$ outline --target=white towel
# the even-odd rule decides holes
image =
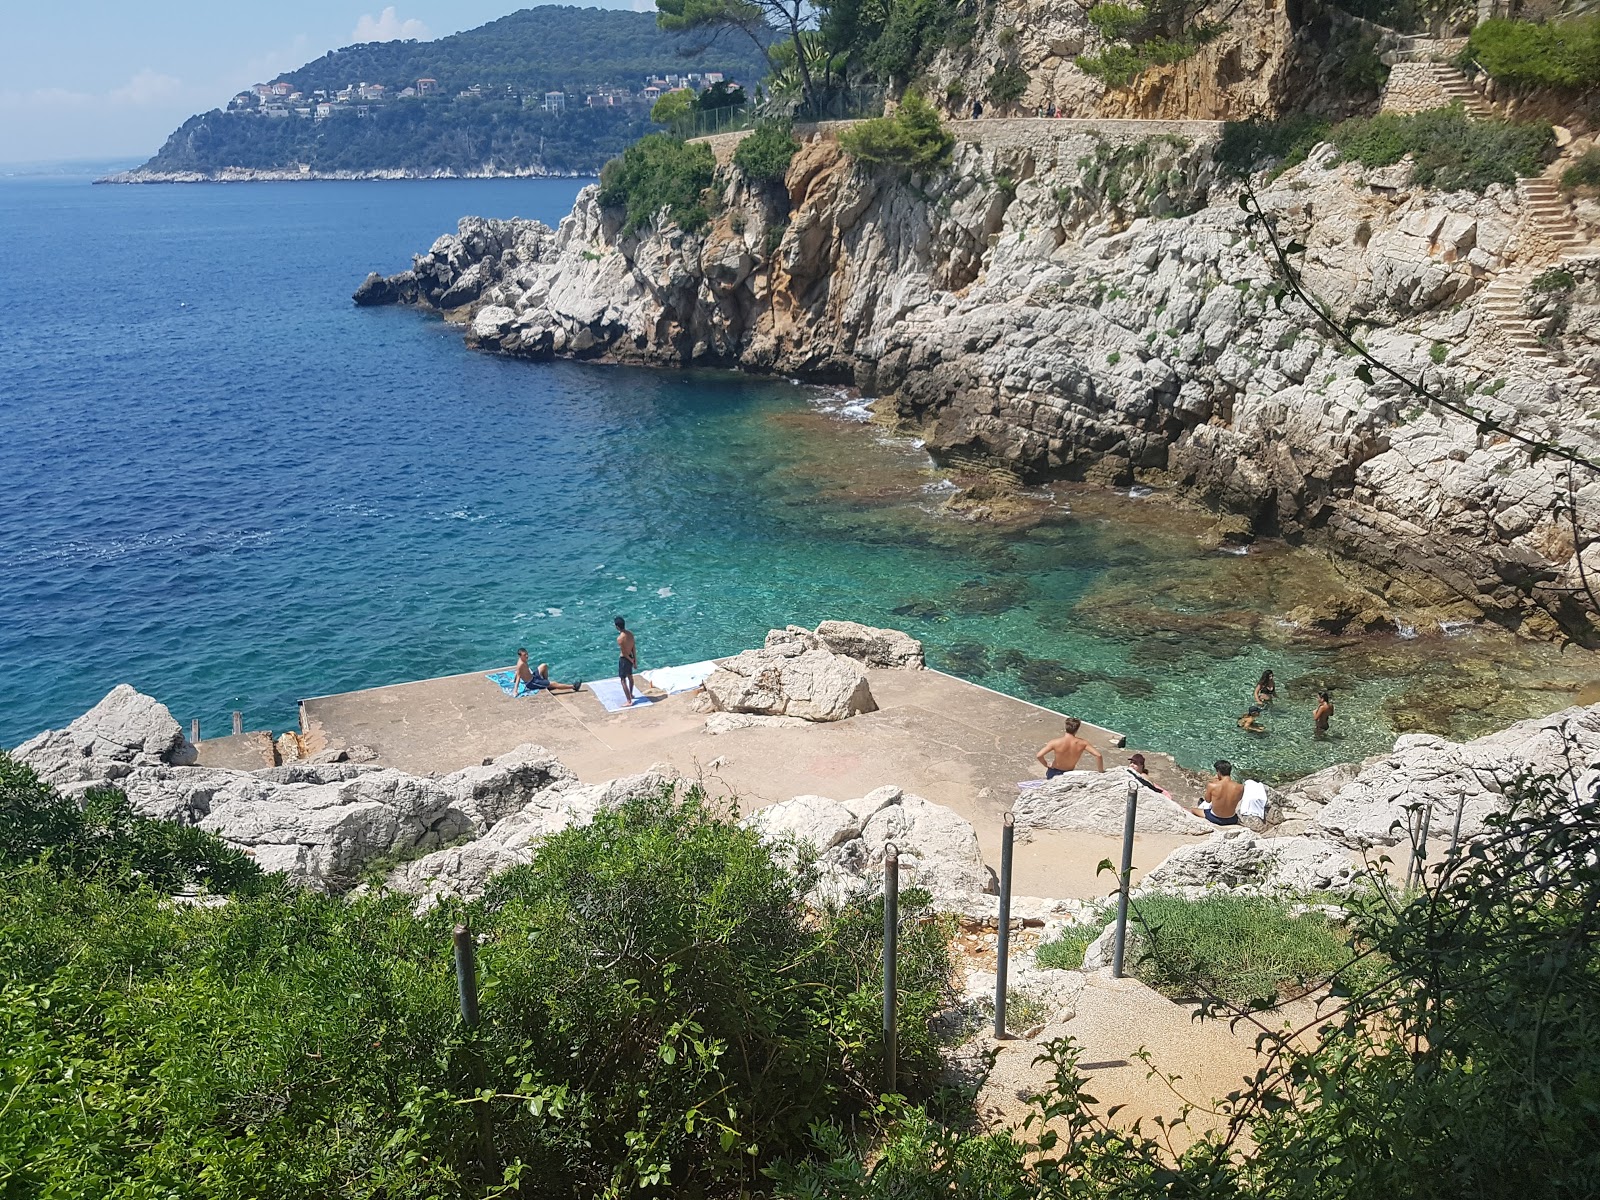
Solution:
[[[1257,820],[1265,820],[1268,810],[1268,795],[1264,783],[1249,779],[1245,784],[1237,815]]]

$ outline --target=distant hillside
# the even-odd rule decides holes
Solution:
[[[110,178],[112,183],[264,178],[279,179],[428,177],[442,175],[591,174],[649,128],[646,79],[715,73],[751,83],[763,77],[767,64],[753,46],[733,41],[702,49],[657,29],[651,13],[550,6],[522,10],[478,28],[433,41],[369,43],[336,50],[292,72],[243,90],[228,107],[189,118],[142,168]]]
[[[522,10],[477,28],[428,42],[400,41],[362,44],[335,50],[279,78],[308,93],[316,89],[335,90],[356,82],[380,83],[397,90],[427,76],[437,80],[445,95],[472,86],[532,89],[638,85],[646,75],[657,72],[718,71],[743,80],[757,80],[766,73],[766,62],[746,39],[731,39],[692,56],[685,53],[693,44],[659,30],[652,13],[573,7],[544,6]]]

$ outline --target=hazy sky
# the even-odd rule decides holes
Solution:
[[[0,0],[0,163],[87,158],[147,158],[188,115],[223,105],[241,89],[350,43],[408,37],[427,39],[470,28],[530,5],[526,0],[400,0],[392,6],[365,0],[267,0],[255,3],[219,0]],[[654,9],[653,0],[573,0],[594,7]]]

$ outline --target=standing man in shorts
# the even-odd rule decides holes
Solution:
[[[616,640],[619,654],[618,677],[623,689],[627,706],[634,704],[634,688],[633,677],[638,659],[637,649],[634,634],[626,629],[625,619],[621,616],[615,616],[614,621],[615,628],[619,631]]]

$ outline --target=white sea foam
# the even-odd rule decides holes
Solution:
[[[1245,545],[1236,546],[1224,545],[1217,547],[1218,552],[1238,556],[1246,556],[1249,552],[1249,547]]]
[[[1473,621],[1457,620],[1445,620],[1438,623],[1440,631],[1447,637],[1459,637],[1476,630],[1476,625]]]
[[[545,610],[545,614],[552,617],[561,617],[563,614],[563,610],[558,607],[549,607]]]
[[[1128,495],[1129,499],[1143,499],[1153,494],[1155,489],[1151,487],[1143,485],[1134,485],[1129,488]]]
[[[674,592],[673,588],[669,586],[665,586],[657,589],[656,594],[660,597],[664,598],[673,596]]]
[[[1410,640],[1414,639],[1419,635],[1415,625],[1402,624],[1398,624],[1397,629],[1397,633],[1400,638],[1406,640]]]
[[[625,591],[630,592],[638,592],[638,586],[629,584],[631,585],[626,586]]]

